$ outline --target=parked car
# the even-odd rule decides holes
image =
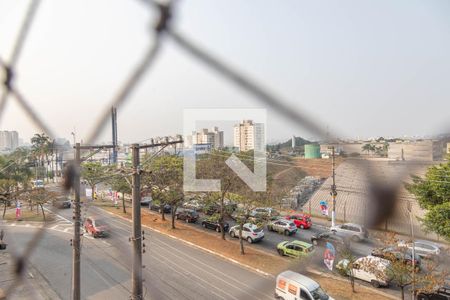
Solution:
[[[106,237],[108,234],[108,227],[103,222],[103,221],[95,219],[93,217],[89,217],[85,219],[84,225],[85,231],[89,234],[90,234],[95,238],[102,237]]]
[[[69,208],[71,207],[71,200],[66,198],[60,198],[55,200],[54,201],[53,199],[52,204],[54,207],[62,209]]]
[[[295,234],[297,230],[297,226],[292,222],[288,220],[282,219],[277,219],[279,220],[271,221],[267,226],[268,230],[271,231],[275,231],[279,233],[282,233],[286,235],[290,235]]]
[[[450,300],[450,286],[446,285],[437,289],[436,291],[429,293],[427,293],[421,292],[417,294],[417,300]]]
[[[368,238],[368,232],[362,225],[351,223],[347,223],[345,224],[336,225],[331,227],[330,226],[330,231],[338,232],[347,235],[351,237],[352,241],[356,241],[355,242],[364,240],[364,239]]]
[[[207,215],[212,215],[220,212],[220,205],[214,203],[210,203],[212,204],[205,205],[203,209],[203,212]]]
[[[146,197],[142,197],[140,203],[141,206],[149,206],[152,201],[152,197],[148,196]]]
[[[419,255],[422,258],[432,258],[437,257],[440,253],[440,247],[436,244],[428,241],[422,240],[417,240],[414,242],[414,248],[415,254]],[[411,252],[413,248],[413,244],[410,242],[401,241],[398,243],[398,247],[407,247]]]
[[[167,204],[166,203],[163,207],[163,209],[160,204],[155,203],[155,201],[152,201],[149,206],[150,210],[152,210],[156,211],[160,213],[162,213],[162,210],[164,210],[164,213],[171,213],[171,206]]]
[[[297,258],[304,256],[308,256],[312,254],[315,250],[314,246],[308,243],[296,240],[292,241],[286,241],[282,242],[277,245],[277,249],[278,253],[282,256],[288,256],[292,257]]]
[[[212,229],[218,232],[221,232],[220,225],[218,221],[214,219],[208,218],[206,219],[204,219],[201,224],[204,228]],[[227,232],[228,232],[229,228],[229,224],[228,223],[224,223],[224,231]]]
[[[202,210],[204,206],[199,200],[193,199],[191,200],[189,200],[183,203],[182,207],[188,209],[197,210],[195,211],[200,211]]]
[[[280,216],[280,213],[274,209],[269,207],[266,207],[262,208],[256,208],[250,212],[250,216],[253,217],[258,218],[262,218],[267,219],[271,217],[276,217]]]
[[[327,242],[332,243],[335,248],[340,247],[349,247],[351,243],[349,237],[344,235],[342,235],[336,232],[329,231],[327,232],[320,233],[311,237],[311,241],[313,245],[327,246],[326,245]]]
[[[281,273],[277,276],[276,280],[275,295],[275,299],[292,300],[302,299],[319,300],[333,300],[320,286],[318,283],[310,278],[298,273],[289,270]]]
[[[347,273],[347,275],[350,275],[350,272],[353,272],[353,277],[371,283],[374,287],[378,288],[382,286],[389,286],[390,279],[387,271],[390,265],[390,261],[382,258],[369,255],[369,256],[359,258],[354,262],[352,266],[352,270],[349,269],[349,259],[344,259],[338,262],[336,268]]]
[[[183,220],[187,222],[188,223],[194,223],[198,221],[199,215],[195,210],[189,209],[180,209],[179,211],[178,209],[175,215],[175,218],[179,220]]]
[[[250,243],[258,242],[264,238],[264,232],[262,228],[257,226],[257,225],[249,223],[247,223],[243,225],[242,234],[242,238],[246,240]],[[229,231],[231,237],[236,238],[234,237],[239,238],[239,225],[234,225],[236,226],[231,227]]]
[[[395,248],[397,247],[383,247],[385,248],[381,248],[373,249],[371,255],[392,261],[401,261],[405,263],[406,264],[410,264],[411,266],[413,262],[412,257],[412,252],[408,249],[407,251],[403,251],[400,249]],[[416,253],[414,263],[416,270],[420,270],[421,263],[421,259],[419,255],[417,254]]]
[[[304,214],[296,214],[292,215],[288,215],[284,217],[288,220],[289,220],[293,221],[297,227],[297,228],[306,229],[310,228],[312,225],[312,223],[310,215]]]

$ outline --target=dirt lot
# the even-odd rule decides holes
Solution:
[[[218,234],[205,232],[179,222],[176,223],[176,229],[171,229],[169,215],[166,221],[161,221],[161,215],[146,211],[142,211],[142,224],[159,231],[184,240],[200,247],[208,249],[225,257],[230,258],[244,265],[257,269],[275,276],[282,271],[293,267],[295,262],[296,269],[301,265],[308,265],[308,261],[296,261],[257,250],[245,243],[245,255],[240,255],[238,239],[232,240],[227,234],[225,242]],[[349,282],[343,278],[323,276],[319,274],[307,274],[320,283],[323,288],[336,299],[373,300],[389,299],[389,297],[380,294],[369,288],[356,284],[356,293],[352,293]],[[108,211],[126,218],[131,219],[131,210],[125,214],[120,210],[112,207],[103,207]]]

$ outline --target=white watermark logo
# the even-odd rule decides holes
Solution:
[[[235,173],[242,180],[254,191],[266,191],[266,123],[266,109],[185,109],[183,113],[183,134],[185,139],[194,132],[197,132],[196,123],[201,121],[216,122],[233,121],[239,124],[233,131],[235,141],[243,147],[254,152],[254,171],[252,172],[236,155],[232,154],[225,162]],[[189,192],[208,192],[221,191],[221,184],[220,179],[196,179],[196,152],[195,145],[190,145],[193,147],[185,149],[184,156],[184,191]],[[251,122],[247,121],[243,124],[243,120],[251,120]]]

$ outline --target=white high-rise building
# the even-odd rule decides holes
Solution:
[[[16,149],[19,145],[19,139],[18,132],[16,131],[0,131],[0,150],[5,151],[12,151]]]
[[[240,152],[241,151],[247,151],[252,150],[265,151],[265,139],[264,124],[260,123],[255,123],[251,120],[243,120],[242,122],[234,126],[234,147],[238,148]]]
[[[187,148],[191,148],[197,145],[209,145],[211,149],[222,149],[224,146],[224,138],[223,131],[219,131],[218,127],[214,127],[210,130],[206,129],[199,130],[201,131],[196,131],[192,132],[192,135],[186,137],[185,146]]]

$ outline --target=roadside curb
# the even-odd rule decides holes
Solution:
[[[228,257],[219,253],[203,247],[195,244],[191,242],[185,240],[172,235],[150,227],[146,225],[142,225],[142,227],[148,228],[150,230],[169,237],[171,238],[182,242],[198,249],[202,250],[206,252],[222,258],[240,266],[251,270],[264,276],[272,278],[276,278],[275,277],[274,275],[263,271],[257,268],[252,267],[246,264],[240,262],[234,259]],[[131,220],[122,216],[118,215],[115,214],[106,210],[103,211],[105,211],[109,214],[120,218],[129,222],[131,222]]]
[[[326,277],[343,282],[346,282],[348,285],[348,280],[337,276],[310,268],[307,268],[307,271],[311,273],[319,276]],[[366,289],[368,289],[375,293],[387,298],[396,300],[399,298],[392,295],[373,288],[360,284],[357,282],[355,282],[355,286],[362,287]]]

